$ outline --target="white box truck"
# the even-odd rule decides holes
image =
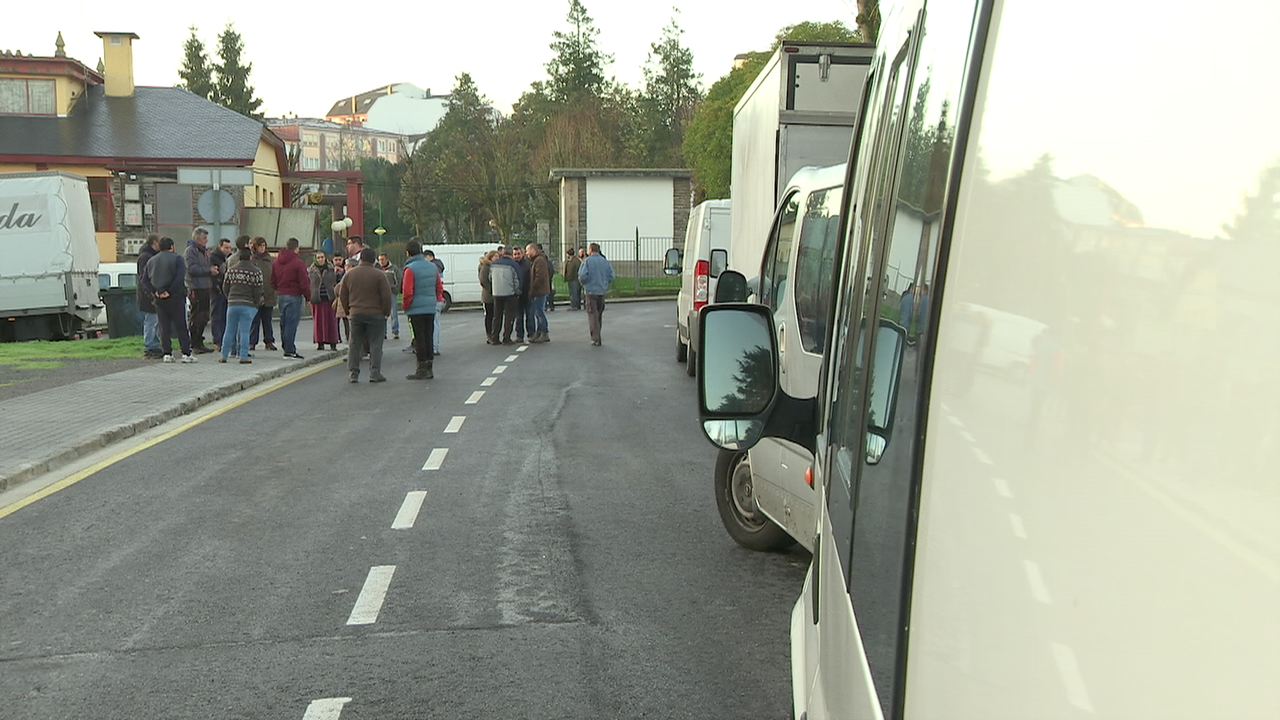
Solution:
[[[759,275],[765,243],[779,202],[790,178],[804,166],[833,166],[847,159],[874,50],[874,45],[841,43],[795,43],[784,43],[769,60],[735,107],[732,138],[731,197],[732,240],[729,253],[729,269],[737,270],[750,279]]]
[[[0,256],[4,259],[0,266],[0,341],[68,338],[97,320],[103,307],[99,297],[98,260],[94,221],[87,180],[83,177],[59,171],[0,174]]]

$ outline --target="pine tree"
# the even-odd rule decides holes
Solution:
[[[612,56],[602,53],[597,44],[598,29],[579,0],[570,0],[567,19],[570,27],[567,32],[557,31],[553,33],[554,41],[549,45],[556,56],[546,65],[550,78],[547,89],[554,100],[561,102],[573,102],[586,95],[599,96],[606,86],[605,69],[612,61]]]
[[[218,37],[218,51],[219,61],[213,67],[217,74],[216,86],[211,99],[226,107],[251,118],[261,120],[263,116],[257,112],[263,101],[254,96],[254,87],[248,83],[253,64],[242,64],[241,57],[244,49],[243,40],[230,21]]]
[[[652,43],[648,61],[643,69],[644,81],[644,101],[650,125],[651,140],[648,154],[653,161],[663,165],[683,166],[681,149],[685,128],[692,117],[692,112],[700,97],[699,81],[702,75],[693,72],[693,52],[680,43],[682,32],[674,15],[657,43]]]
[[[207,99],[211,98],[215,90],[212,72],[209,63],[209,58],[203,43],[197,36],[197,30],[196,26],[190,26],[190,37],[184,42],[184,61],[178,73],[183,82],[181,86],[194,94]]]

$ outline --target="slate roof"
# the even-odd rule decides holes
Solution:
[[[132,98],[106,98],[103,85],[89,86],[68,117],[0,116],[0,158],[14,158],[24,156],[134,160],[219,161],[239,165],[252,165],[264,130],[262,123],[176,87],[136,87]]]
[[[340,117],[355,114],[367,114],[375,101],[380,98],[389,94],[388,90],[397,86],[393,84],[389,86],[385,85],[370,91],[365,92],[358,95],[337,101],[325,117]]]

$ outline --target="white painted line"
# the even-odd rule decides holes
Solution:
[[[517,352],[524,352],[528,349],[529,345],[521,345],[523,346],[518,347],[516,351]]]
[[[966,441],[970,443],[974,443],[975,439],[972,434],[971,434],[966,430],[962,430],[961,435]]]
[[[979,461],[985,464],[990,465],[994,464],[990,457],[985,454],[982,450],[976,447],[973,447],[972,450]]]
[[[472,395],[463,403],[466,404],[473,405],[478,403],[480,399],[485,395],[485,391],[477,391],[472,393]]]
[[[466,418],[465,416],[453,416],[451,420],[444,430],[444,433],[449,434],[458,433],[460,430]]]
[[[441,468],[448,452],[448,448],[434,448],[431,452],[428,458],[424,464],[421,470],[437,470]]]
[[[497,381],[496,377],[491,376],[482,381],[481,386],[484,387],[489,387],[493,385]]]
[[[1027,538],[1022,520],[1019,515],[1011,513],[1009,516],[1013,532],[1018,538],[1025,539]]]
[[[1052,601],[1042,575],[1038,566],[1035,562],[1029,561],[1024,561],[1024,564],[1033,595],[1038,601],[1048,605],[1052,605]]]
[[[493,370],[493,374],[497,375],[502,374],[508,369],[508,365],[499,365]]]
[[[395,569],[394,565],[376,566],[371,568],[364,585],[346,624],[351,625],[366,625],[375,623],[377,619]]]
[[[407,495],[396,517],[393,522],[392,529],[408,529],[413,527],[427,494],[425,491],[411,491]]]
[[[1089,713],[1095,712],[1090,699],[1074,653],[1068,646],[1055,642],[1051,643],[1056,663],[1065,686],[1070,702],[1077,707]]]
[[[519,357],[518,355],[511,355],[506,358],[504,362],[512,362],[516,361]]]
[[[1000,478],[993,478],[992,481],[998,494],[1003,497],[1012,499],[1013,495],[1009,486],[1006,481]]]
[[[309,704],[302,720],[337,720],[340,716],[343,706],[353,698],[342,697],[340,698],[330,698],[314,700]]]

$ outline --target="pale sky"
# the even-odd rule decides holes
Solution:
[[[189,25],[195,25],[211,59],[216,58],[217,36],[230,20],[245,41],[245,60],[253,65],[251,81],[268,117],[290,114],[320,118],[337,100],[387,84],[405,82],[447,94],[459,72],[470,72],[482,93],[505,113],[531,82],[545,78],[553,31],[567,29],[568,0],[498,0],[494,2],[402,3],[383,2],[341,3],[323,0],[307,3],[181,3],[140,0],[126,4],[72,0],[52,6],[35,3],[8,3],[0,29],[0,49],[44,56],[54,55],[56,34],[61,30],[68,55],[94,68],[102,52],[102,42],[93,31],[134,32],[141,38],[134,42],[135,83],[146,86],[176,85]],[[629,86],[639,87],[650,45],[658,40],[677,6],[684,45],[692,50],[704,89],[730,69],[735,54],[767,48],[780,28],[803,21],[842,21],[852,29],[856,13],[855,0],[804,0],[734,6],[719,0],[682,0],[673,4],[610,0],[582,0],[599,30],[599,47],[614,58],[607,72]]]

